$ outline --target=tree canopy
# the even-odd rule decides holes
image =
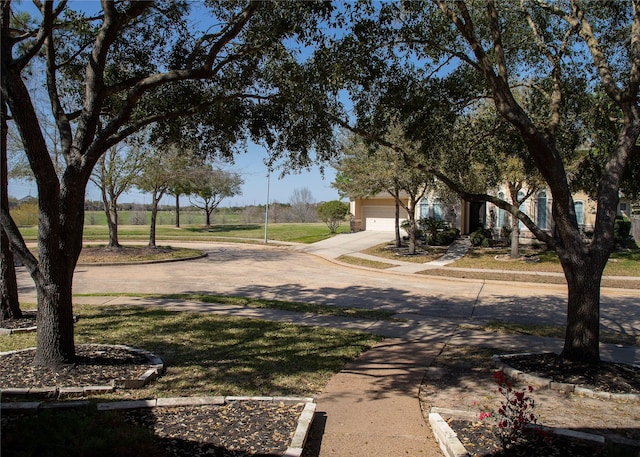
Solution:
[[[353,117],[341,119],[404,156],[403,148],[385,139],[385,133],[398,122],[410,138],[420,143],[424,160],[415,161],[413,165],[426,168],[468,201],[489,202],[515,215],[538,239],[557,251],[569,286],[566,340],[562,355],[567,360],[595,363],[599,360],[599,286],[603,268],[614,245],[613,224],[621,188],[638,155],[638,137],[640,130],[639,84],[640,80],[640,3],[636,0],[607,3],[576,0],[510,2],[425,0],[376,4],[359,8],[349,32],[322,57],[335,56],[322,67],[340,75],[353,100]],[[490,100],[498,114],[514,129],[523,148],[515,147],[505,153],[515,157],[521,152],[536,168],[551,193],[555,234],[543,230],[514,204],[481,189],[469,189],[459,178],[476,163],[470,155],[455,154],[457,121],[477,109],[480,100]],[[586,246],[578,224],[572,194],[581,183],[575,178],[585,151],[594,156],[590,177],[598,208],[593,235]],[[595,109],[607,114],[610,122],[592,114]],[[489,134],[489,143],[497,138]]]
[[[104,0],[99,3],[56,1],[37,2],[30,10],[20,2],[4,1],[0,10],[2,95],[29,162],[38,190],[40,221],[37,259],[28,250],[8,211],[0,212],[2,226],[10,241],[12,250],[26,265],[35,282],[38,295],[38,342],[35,364],[50,366],[74,361],[74,354],[71,288],[73,273],[82,245],[84,191],[94,166],[106,151],[137,132],[150,126],[153,144],[190,143],[197,150],[214,145],[216,155],[231,156],[248,139],[268,145],[273,161],[284,160],[290,167],[307,166],[313,158],[330,156],[334,143],[330,121],[322,114],[333,100],[310,82],[298,52],[321,38],[320,25],[333,20],[331,4],[315,2],[222,2],[154,1],[116,2]],[[45,127],[45,119],[52,119],[64,169],[56,170]],[[44,104],[34,88],[41,87]],[[42,72],[31,72],[37,63]],[[40,76],[40,85],[29,82]],[[192,117],[187,124],[181,119]]]

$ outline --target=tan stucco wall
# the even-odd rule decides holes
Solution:
[[[384,207],[395,208],[395,199],[388,194],[367,198],[362,198],[356,199],[350,202],[351,213],[354,218],[354,227],[356,231],[360,231],[365,230],[365,226],[364,215],[367,207],[371,207],[386,206]],[[402,208],[400,208],[400,219],[406,219],[406,211]],[[406,203],[406,198],[402,200]]]

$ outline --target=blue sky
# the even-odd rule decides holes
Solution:
[[[295,174],[289,174],[279,179],[279,170],[274,171],[269,180],[269,198],[271,202],[288,203],[295,189],[308,188],[316,202],[335,200],[339,199],[338,191],[330,187],[335,178],[335,169],[329,166],[325,166],[323,177],[318,166],[313,166],[310,170]],[[265,203],[267,190],[267,167],[263,164],[267,154],[263,147],[251,145],[246,153],[236,156],[234,165],[231,170],[240,173],[245,182],[242,189],[242,195],[226,199],[222,202],[221,206],[241,206]]]
[[[290,174],[281,179],[277,171],[272,174],[269,180],[269,196],[270,202],[288,203],[295,189],[308,188],[316,202],[326,201],[339,199],[338,192],[330,186],[335,178],[335,170],[329,166],[325,167],[324,178],[316,165],[309,170],[298,174]],[[235,164],[229,170],[240,173],[245,182],[242,188],[242,195],[222,200],[221,207],[265,204],[267,191],[267,167],[263,164],[267,152],[259,146],[250,146],[247,152],[236,157]],[[35,182],[11,180],[9,184],[9,197],[21,198],[30,195],[34,196],[38,193]],[[119,198],[119,203],[150,203],[150,196],[133,191]],[[101,200],[100,194],[93,184],[90,184],[87,190],[86,198],[92,200]],[[173,204],[173,197],[165,197],[161,204]]]

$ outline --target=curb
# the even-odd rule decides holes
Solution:
[[[135,265],[147,265],[152,264],[167,263],[196,260],[207,257],[208,255],[205,251],[204,253],[194,256],[187,257],[181,258],[169,259],[149,260],[143,261],[121,262],[114,262],[92,263],[79,263],[76,265],[85,267],[88,266],[112,266]]]
[[[511,354],[494,355],[493,358],[494,363],[499,370],[503,371],[505,375],[515,380],[530,384],[542,389],[550,389],[565,393],[573,393],[590,397],[595,398],[616,400],[632,402],[640,402],[640,394],[611,393],[582,387],[576,384],[556,382],[551,379],[525,373],[514,368],[507,364],[504,359],[519,356],[534,355],[534,353],[515,353]],[[552,352],[542,352],[546,354]]]
[[[439,413],[430,412],[428,416],[429,423],[435,438],[439,445],[442,451],[446,457],[464,457],[469,456],[469,454],[460,441],[455,433]]]
[[[126,389],[142,388],[163,374],[166,368],[163,360],[157,356],[148,351],[123,345],[87,344],[82,346],[104,347],[107,346],[125,350],[139,354],[146,357],[148,365],[146,371],[136,378],[132,379],[116,380],[112,380],[110,385],[98,385],[74,387],[44,386],[46,387],[8,388],[0,389],[0,398],[3,396],[22,396],[52,398],[62,399],[63,398],[80,397],[93,394],[100,394],[112,392],[119,388]],[[34,348],[28,348],[14,351],[1,352],[0,356],[36,349]],[[5,403],[2,403],[2,409],[4,410]]]
[[[238,401],[250,401],[291,404],[304,403],[304,407],[299,417],[295,432],[283,457],[300,457],[307,439],[316,408],[313,398],[303,397],[274,397],[216,396],[214,397],[183,397],[159,398],[148,400],[137,400],[97,403],[95,406],[98,411],[112,411],[134,409],[163,407],[221,405]],[[41,410],[69,408],[91,407],[93,403],[87,399],[82,401],[56,402],[22,402],[0,403],[1,413],[37,414]]]

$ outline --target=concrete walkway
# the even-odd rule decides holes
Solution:
[[[374,456],[401,457],[436,457],[442,455],[422,415],[418,399],[419,389],[427,368],[443,348],[444,341],[409,341],[399,338],[390,338],[351,363],[329,381],[317,402],[317,411],[303,456],[328,456],[337,457],[350,456],[367,457]]]

